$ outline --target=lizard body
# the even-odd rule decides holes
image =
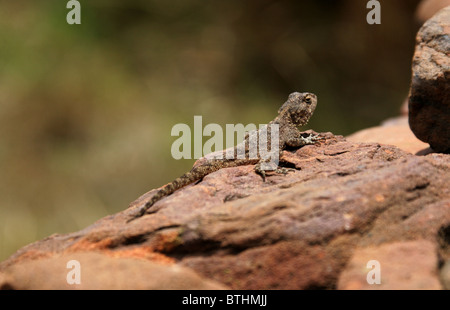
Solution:
[[[263,165],[267,163],[267,158],[263,158],[259,151],[255,153],[251,153],[251,149],[258,146],[259,141],[257,135],[262,130],[261,127],[258,131],[248,133],[242,142],[232,149],[232,158],[229,160],[230,150],[212,153],[221,155],[220,158],[208,155],[198,160],[191,170],[158,190],[145,204],[129,221],[131,221],[144,215],[156,202],[183,187],[199,180],[211,173],[223,168],[240,166],[245,165],[255,165],[255,171],[261,175],[265,181],[265,171],[269,170],[274,170],[278,172],[285,173],[283,169],[278,169],[278,161],[275,166]],[[321,138],[311,135],[305,138],[301,134],[299,127],[306,125],[315,110],[317,103],[317,96],[311,93],[300,93],[296,92],[289,95],[288,100],[279,108],[277,117],[262,128],[267,128],[274,124],[278,124],[278,149],[274,149],[280,153],[287,147],[298,147],[309,144],[313,144]],[[267,131],[267,136],[266,141],[269,146],[273,145],[271,139],[271,132]],[[242,155],[240,158],[238,154]]]

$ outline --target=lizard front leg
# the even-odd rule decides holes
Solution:
[[[277,169],[278,167],[278,165],[272,162],[268,159],[265,160],[261,159],[255,166],[254,171],[261,176],[264,182],[266,181],[266,171],[273,171]]]
[[[254,169],[257,174],[259,174],[262,178],[265,183],[266,179],[266,171],[273,171],[276,173],[285,175],[289,172],[291,171],[295,171],[295,169],[293,168],[279,167],[276,163],[262,160],[256,164]]]

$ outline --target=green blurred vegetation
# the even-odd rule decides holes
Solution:
[[[170,137],[170,129],[177,123],[192,124],[194,115],[202,115],[204,125],[208,123],[265,123],[273,118],[279,106],[291,91],[311,91],[318,95],[319,105],[308,127],[343,135],[374,125],[396,114],[408,91],[415,34],[419,25],[414,23],[413,14],[418,1],[382,1],[382,25],[367,25],[365,1],[357,0],[335,1],[220,1],[180,0],[121,1],[115,0],[80,1],[82,8],[82,25],[67,25],[66,20],[66,1],[0,1],[0,260],[7,257],[20,247],[54,233],[64,233],[78,230],[106,215],[125,209],[131,201],[152,188],[161,186],[190,168],[194,160],[174,160],[170,153],[170,145],[177,137]]]

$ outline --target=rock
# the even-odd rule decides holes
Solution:
[[[5,290],[12,289],[12,288],[8,283],[12,282],[11,281],[11,278],[7,275],[1,272],[0,273],[0,290]]]
[[[409,102],[407,97],[403,102],[401,106],[400,107],[400,116],[408,116],[408,106]]]
[[[22,266],[31,281],[37,285],[37,267],[30,263],[49,260],[45,265],[49,273],[61,273],[53,259],[62,255],[73,255],[81,252],[98,253],[123,259],[140,258],[139,263],[153,262],[171,267],[178,266],[192,270],[202,277],[233,289],[332,289],[338,287],[341,277],[349,272],[347,266],[357,252],[370,247],[379,248],[387,244],[403,244],[410,249],[412,242],[423,242],[430,252],[427,261],[448,245],[449,238],[437,237],[450,226],[450,155],[433,153],[425,156],[415,156],[394,146],[371,143],[356,143],[326,132],[326,140],[319,144],[306,146],[297,150],[285,151],[281,159],[285,166],[297,168],[286,175],[270,174],[265,183],[253,170],[253,165],[222,169],[205,177],[202,181],[182,189],[156,203],[152,213],[129,223],[126,222],[155,190],[150,191],[132,203],[128,209],[106,217],[80,231],[63,235],[54,235],[24,247],[0,264],[0,273],[14,275],[16,266]],[[418,278],[423,276],[424,288],[435,288],[439,274],[431,275],[429,263],[417,265],[424,270],[417,271]],[[170,282],[175,287],[182,287],[183,275]],[[94,288],[108,288],[108,282],[97,281]],[[122,287],[135,288],[132,283],[125,281]],[[125,273],[132,274],[134,259]],[[403,285],[399,276],[397,285]]]
[[[408,122],[408,118],[405,116],[392,119],[385,122],[380,126],[364,129],[350,135],[347,139],[354,142],[375,142],[377,143],[393,145],[409,153],[415,154],[429,150],[429,145],[421,141],[414,135],[409,126]]]
[[[447,260],[447,261],[443,266],[441,270],[440,276],[443,286],[446,290],[450,290],[450,260]]]
[[[416,48],[412,65],[412,79],[409,97],[409,123],[412,130],[419,139],[430,144],[431,148],[438,152],[450,152],[450,36],[450,6],[441,10],[422,26],[417,35],[416,42]]]
[[[5,277],[0,279],[0,288],[15,289],[29,289],[33,290],[40,289],[81,289],[85,290],[100,289],[114,290],[119,289],[134,289],[138,290],[147,289],[201,289],[225,289],[225,287],[213,281],[204,279],[191,270],[175,265],[164,264],[133,258],[115,258],[107,255],[95,253],[75,253],[71,254],[56,255],[52,257],[22,262],[6,268]],[[80,284],[73,283],[69,284],[67,280],[68,274],[76,269],[70,265],[67,269],[67,263],[75,259],[80,265]],[[75,279],[70,273],[69,279]]]
[[[418,241],[395,242],[381,245],[358,249],[354,253],[349,263],[345,268],[341,275],[337,289],[343,289],[360,290],[364,289],[391,290],[405,290],[442,289],[439,280],[436,276],[438,261],[435,245],[429,241],[417,240]],[[368,273],[376,268],[373,264],[367,269],[367,263],[375,259],[380,267],[379,272],[380,284],[375,283],[369,284],[367,280]]]
[[[419,3],[415,13],[417,21],[422,24],[429,19],[436,13],[440,10],[448,6],[450,6],[450,0],[424,0]]]

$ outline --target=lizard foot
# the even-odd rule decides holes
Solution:
[[[260,175],[265,183],[266,179],[266,172],[269,171],[275,171],[279,168],[278,167],[277,163],[270,161],[270,159],[262,159],[256,164],[254,169],[256,173]]]
[[[304,145],[309,145],[314,144],[318,141],[326,139],[325,138],[320,136],[320,134],[309,134],[309,135],[305,137],[301,135],[300,138],[301,144]]]
[[[275,169],[271,170],[267,170],[261,169],[260,165],[256,165],[255,168],[255,172],[261,176],[264,183],[266,180],[266,173],[267,171],[272,172],[272,171],[278,174],[282,174],[285,175],[296,170],[297,169],[284,167],[279,167]]]
[[[297,169],[292,168],[282,167],[281,168],[277,168],[275,171],[276,173],[285,175],[289,173],[289,172],[293,172]]]
[[[261,176],[263,180],[264,183],[266,180],[266,174],[265,170],[261,169],[260,165],[256,165],[254,171],[255,169],[255,172]]]

